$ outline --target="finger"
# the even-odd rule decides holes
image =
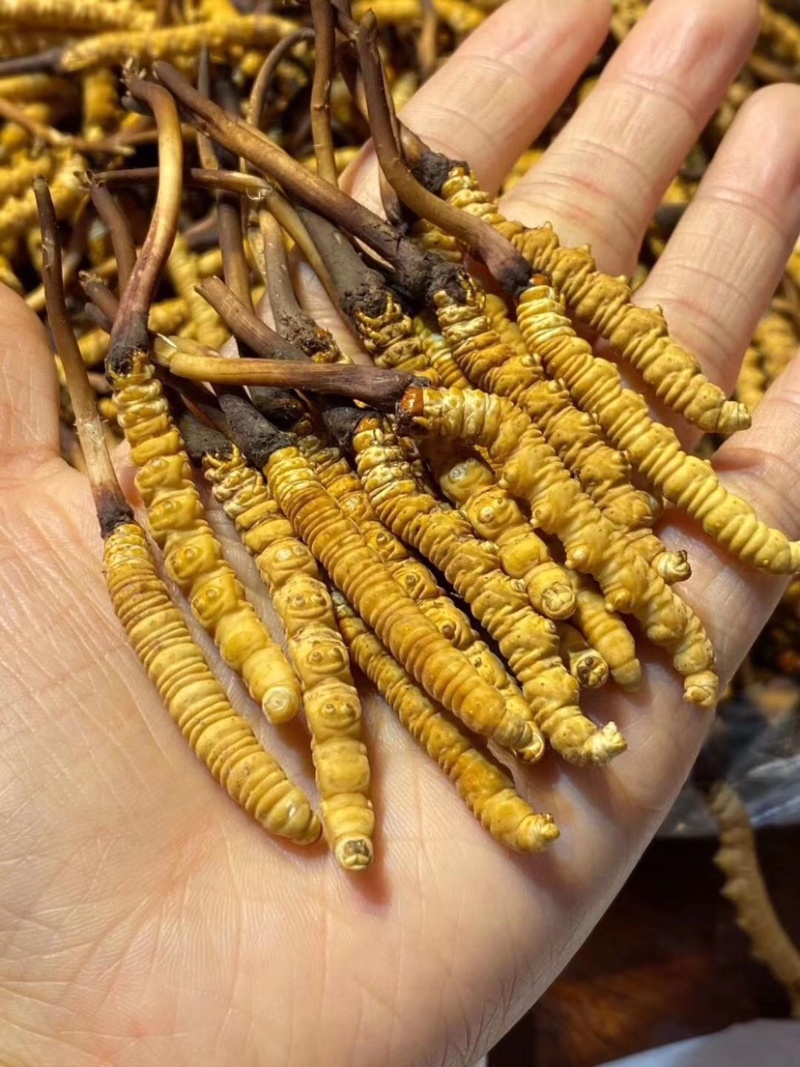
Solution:
[[[705,372],[727,392],[733,389],[743,353],[784,269],[800,226],[800,144],[795,134],[800,125],[800,88],[788,84],[762,89],[745,104],[722,143],[697,193],[644,286],[636,293],[636,302],[645,306],[662,305],[675,339],[697,354]]]
[[[752,0],[657,0],[609,62],[595,88],[536,167],[502,202],[505,213],[531,226],[551,221],[565,246],[590,243],[601,270],[613,273],[633,271],[643,233],[665,190],[749,53],[758,28],[758,5]]]
[[[608,28],[610,4],[605,0],[562,0],[557,5],[548,0],[509,0],[466,40],[454,56],[422,87],[401,115],[408,126],[434,148],[456,159],[466,158],[488,188],[495,189],[523,150],[532,142],[557,109],[604,40]],[[380,205],[377,193],[377,165],[371,148],[365,151],[347,174],[346,189],[373,209]]]
[[[800,495],[796,492],[800,467],[800,360],[796,359],[770,389],[754,414],[752,427],[728,440],[716,454],[714,463],[726,488],[747,500],[761,519],[793,538],[800,536]],[[735,560],[707,538],[697,536],[697,529],[687,517],[670,522],[663,535],[670,547],[680,544],[689,550],[693,574],[687,586],[691,600],[707,623],[716,650],[721,678],[729,678],[755,640],[786,586],[787,579],[770,577],[752,567]],[[703,605],[714,605],[712,615]]]
[[[45,330],[37,317],[20,298],[4,285],[0,285],[0,478],[9,478],[28,473],[43,461],[57,455],[59,450],[57,387],[53,358]]]

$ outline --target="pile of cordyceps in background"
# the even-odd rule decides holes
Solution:
[[[630,618],[640,637],[667,650],[691,703],[712,709],[718,697],[712,644],[679,591],[691,561],[663,546],[651,527],[662,505],[681,505],[733,554],[771,574],[800,571],[800,546],[760,522],[747,503],[724,491],[706,460],[684,455],[674,431],[650,417],[647,397],[657,397],[713,438],[743,428],[765,388],[795,353],[800,325],[800,256],[795,256],[749,351],[736,399],[726,399],[671,336],[660,311],[633,307],[629,285],[598,272],[588,250],[564,248],[548,226],[530,230],[504,218],[466,165],[437,155],[397,119],[396,108],[495,4],[490,0],[397,0],[281,6],[279,13],[221,0],[4,0],[0,45],[0,276],[49,322],[59,359],[64,454],[87,471],[94,487],[111,599],[133,645],[190,745],[233,797],[270,831],[303,844],[323,836],[343,868],[363,871],[373,860],[370,772],[352,667],[368,676],[409,731],[441,766],[485,829],[514,850],[537,852],[559,834],[551,818],[530,808],[489,748],[532,764],[549,748],[573,765],[603,765],[625,749],[614,723],[598,726],[580,710],[581,690],[610,684],[632,692],[642,679]],[[755,87],[800,71],[800,29],[766,3],[760,46],[668,194],[642,250],[641,277],[656,258],[738,107]],[[227,700],[161,579],[150,542],[195,615],[276,728],[303,712],[310,732],[320,816]],[[204,515],[196,480],[205,477],[256,563],[286,632],[277,644],[253,609]],[[365,365],[343,357],[333,336],[307,315],[293,287],[290,258],[302,252],[361,346]],[[383,170],[387,223],[348,198],[336,185],[341,170],[371,135]],[[534,164],[646,5],[619,2],[608,46],[514,175]],[[138,526],[114,478],[97,419],[108,439],[128,439],[148,529]],[[584,338],[594,333],[640,373],[648,395],[638,395]],[[774,622],[792,649],[800,594],[794,586]],[[494,280],[490,291],[465,265],[478,260]],[[274,329],[255,313],[266,292]],[[219,358],[233,335],[240,359]]]

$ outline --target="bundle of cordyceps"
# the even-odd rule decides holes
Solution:
[[[670,335],[660,310],[634,307],[628,282],[599,273],[588,249],[565,249],[551,228],[528,229],[502,217],[467,165],[436,154],[398,120],[388,87],[402,83],[402,26],[385,64],[378,53],[375,17],[354,21],[342,4],[311,0],[311,23],[234,10],[226,0],[207,0],[175,27],[173,7],[19,1],[20,12],[44,12],[33,30],[8,31],[0,78],[18,79],[40,110],[6,102],[2,149],[12,158],[1,225],[6,275],[47,310],[97,504],[112,601],[136,651],[190,745],[233,797],[270,831],[302,844],[324,837],[344,869],[364,870],[373,859],[370,771],[352,668],[358,667],[452,780],[475,817],[508,847],[534,853],[559,835],[551,818],[530,808],[494,754],[535,763],[548,747],[571,764],[602,766],[626,748],[613,722],[599,727],[580,710],[580,691],[610,684],[634,691],[642,675],[629,618],[640,637],[668,651],[690,703],[709,710],[718,700],[713,649],[697,617],[675,589],[691,573],[686,553],[667,550],[652,529],[662,506],[680,507],[737,558],[775,575],[800,571],[800,546],[759,521],[748,504],[725,490],[708,462],[685,454],[674,431],[650,415],[651,398],[708,433],[726,435],[750,424],[746,406],[726,398]],[[304,711],[311,739],[322,819],[230,704],[160,576],[150,538],[163,554],[163,568],[271,723],[279,727]],[[286,655],[252,607],[206,518],[195,479],[201,472],[253,556],[286,632]],[[302,306],[293,285],[289,254],[303,254],[375,366],[354,364]],[[84,368],[104,357],[109,393],[100,402],[129,442],[149,531],[137,524],[112,472],[98,415],[97,393]],[[339,190],[342,148],[371,134],[383,172],[386,222]],[[451,2],[412,6],[429,28],[419,66],[434,66],[443,34],[468,28],[458,15],[490,6]],[[616,364],[596,355],[590,339],[602,339],[640,375],[647,395],[627,386]],[[58,132],[52,123],[75,124],[74,71],[80,71],[79,132]],[[274,330],[255,313],[265,287]],[[240,359],[219,358],[230,332]],[[71,224],[63,256],[57,222]],[[120,88],[115,64],[132,55]],[[39,265],[44,296],[29,285]]]

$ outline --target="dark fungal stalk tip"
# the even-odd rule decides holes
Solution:
[[[220,432],[205,425],[189,411],[183,411],[178,420],[178,426],[186,448],[187,453],[193,464],[199,465],[204,455],[211,455],[218,458],[227,459],[232,455],[233,447],[230,441]]]
[[[220,404],[228,420],[233,441],[252,465],[262,471],[273,453],[293,445],[293,439],[273,425],[257,411],[250,402],[238,396],[226,394],[220,397]]]

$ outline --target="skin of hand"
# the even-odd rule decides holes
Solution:
[[[100,568],[100,541],[86,480],[59,459],[55,377],[44,331],[19,299],[5,289],[0,297],[0,693],[0,1059],[5,1067],[179,1067],[200,1062],[220,1067],[470,1064],[492,1045],[550,984],[611,902],[677,794],[709,725],[709,716],[682,703],[680,682],[660,656],[642,646],[646,683],[634,699],[612,692],[586,695],[585,708],[601,722],[613,717],[628,736],[629,752],[601,773],[549,763],[521,777],[534,806],[554,813],[563,836],[546,855],[523,859],[506,853],[472,820],[446,781],[373,695],[366,702],[381,860],[364,876],[346,878],[322,849],[303,854],[270,840],[235,807],[190,755],[133,655],[109,604]],[[532,225],[551,220],[565,243],[590,243],[602,270],[630,272],[647,222],[683,158],[744,61],[757,33],[757,0],[655,0],[645,18],[616,53],[597,87],[540,163],[503,204],[506,213]],[[780,85],[760,91],[744,106],[638,301],[663,305],[675,337],[698,352],[710,377],[730,389],[751,333],[775,286],[800,226],[800,88]],[[434,147],[472,162],[485,185],[494,188],[553,113],[604,40],[610,14],[605,0],[509,0],[423,88],[404,116]],[[716,461],[727,485],[749,498],[763,517],[796,538],[800,533],[800,365],[794,364],[769,392],[748,431],[722,448]],[[682,589],[713,635],[724,680],[730,676],[771,612],[785,584],[739,566],[699,538],[691,524],[671,522],[664,530],[671,547],[688,547],[695,575]],[[367,151],[348,177],[351,190],[375,203],[375,161]],[[293,774],[308,782],[308,759],[281,746],[273,730],[264,734]]]

